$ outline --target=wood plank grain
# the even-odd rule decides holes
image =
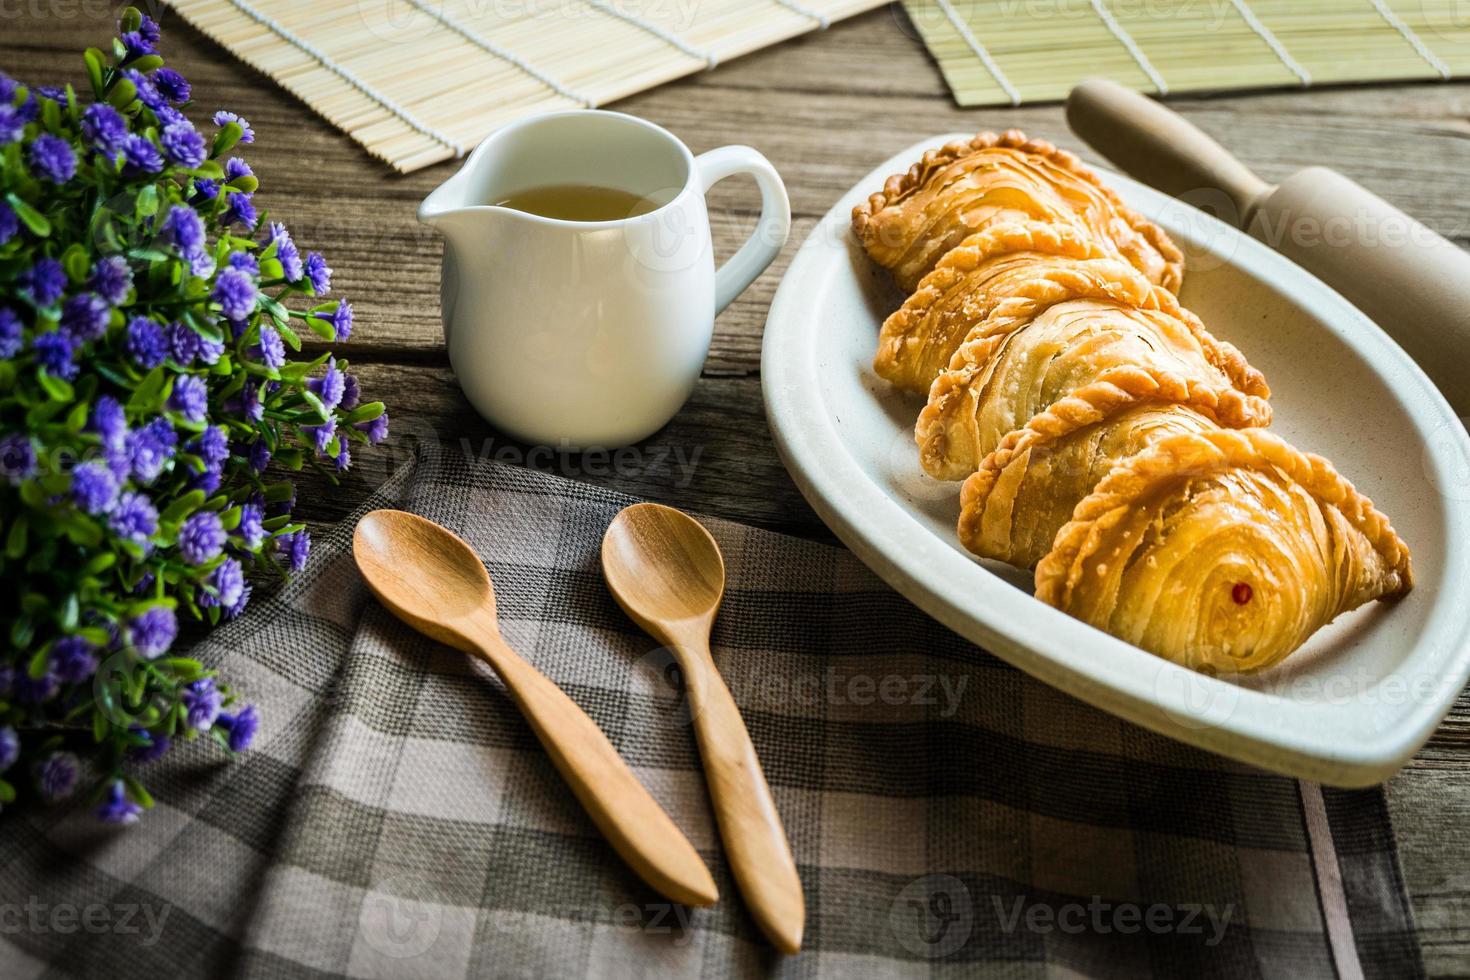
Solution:
[[[358,330],[345,348],[370,395],[388,400],[400,437],[414,432],[443,439],[451,451],[482,453],[677,506],[829,541],[831,536],[797,492],[774,453],[760,401],[759,347],[766,309],[796,246],[835,198],[896,149],[934,133],[1017,127],[1071,145],[1058,105],[1011,110],[959,110],[903,13],[891,6],[615,105],[669,127],[697,152],[738,141],[764,151],[786,178],[793,200],[796,231],[781,258],[719,320],[707,370],[685,410],[629,457],[579,457],[526,446],[497,435],[462,399],[447,363],[438,322],[439,241],[413,219],[417,201],[455,169],[450,163],[406,177],[395,176],[277,87],[163,10],[169,60],[192,80],[200,109],[231,108],[246,113],[259,136],[247,155],[263,181],[259,203],[288,218],[298,240],[325,253],[336,271],[335,284],[357,307]],[[1470,85],[1427,84],[1185,98],[1170,103],[1271,180],[1314,162],[1336,167],[1462,244],[1470,243],[1470,201],[1463,182],[1470,169]],[[1470,698],[1463,694],[1448,721],[1387,789],[1402,862],[1431,976],[1470,975]],[[115,10],[105,4],[12,5],[0,27],[0,68],[38,84],[81,77],[80,49],[109,35]],[[306,477],[300,487],[300,513],[314,522],[340,519],[403,458],[404,445],[361,455],[340,488]],[[727,254],[754,223],[753,190],[733,180],[710,195],[718,254]]]

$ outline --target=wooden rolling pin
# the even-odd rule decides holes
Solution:
[[[1174,197],[1223,194],[1230,204],[1215,216],[1231,221],[1326,282],[1364,312],[1413,357],[1463,419],[1470,415],[1470,254],[1338,172],[1320,166],[1303,169],[1274,186],[1262,180],[1206,134],[1169,109],[1109,80],[1088,80],[1073,89],[1067,101],[1068,124],[1086,142],[1126,173]]]

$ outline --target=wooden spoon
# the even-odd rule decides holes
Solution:
[[[603,538],[602,562],[605,579],[618,603],[645,631],[674,651],[684,676],[690,710],[720,830],[734,875],[757,924],[778,949],[790,955],[800,950],[805,918],[804,900],[799,875],[760,763],[738,710],[711,657],[708,637],[725,588],[724,566],[718,546],[703,525],[679,511],[656,504],[637,504],[624,509],[614,520]]]
[[[692,906],[713,905],[719,894],[710,873],[689,841],[628,769],[602,731],[560,688],[515,653],[500,636],[493,587],[485,566],[465,542],[442,526],[411,513],[378,509],[361,518],[354,533],[354,558],[370,589],[393,614],[420,633],[489,662],[593,822],[621,856],[644,881],[669,899]]]

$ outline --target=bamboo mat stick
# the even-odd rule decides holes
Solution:
[[[498,126],[528,115],[567,108],[602,105],[880,6],[884,0],[690,0],[651,4],[616,0],[560,0],[554,3],[488,4],[481,0],[385,0],[368,4],[350,0],[173,0],[173,6],[191,24],[282,85],[395,169],[407,172],[464,154]]]
[[[1470,75],[1470,23],[1459,0],[1159,0],[1145,4],[1115,0],[907,0],[904,6],[961,105],[986,105],[1062,99],[1080,79],[1100,74],[1145,92],[1167,92],[1277,87],[1388,80],[1436,80]]]

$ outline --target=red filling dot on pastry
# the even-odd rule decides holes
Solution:
[[[1244,605],[1250,602],[1253,596],[1253,589],[1247,582],[1238,582],[1233,586],[1231,594],[1233,601],[1240,605]]]

